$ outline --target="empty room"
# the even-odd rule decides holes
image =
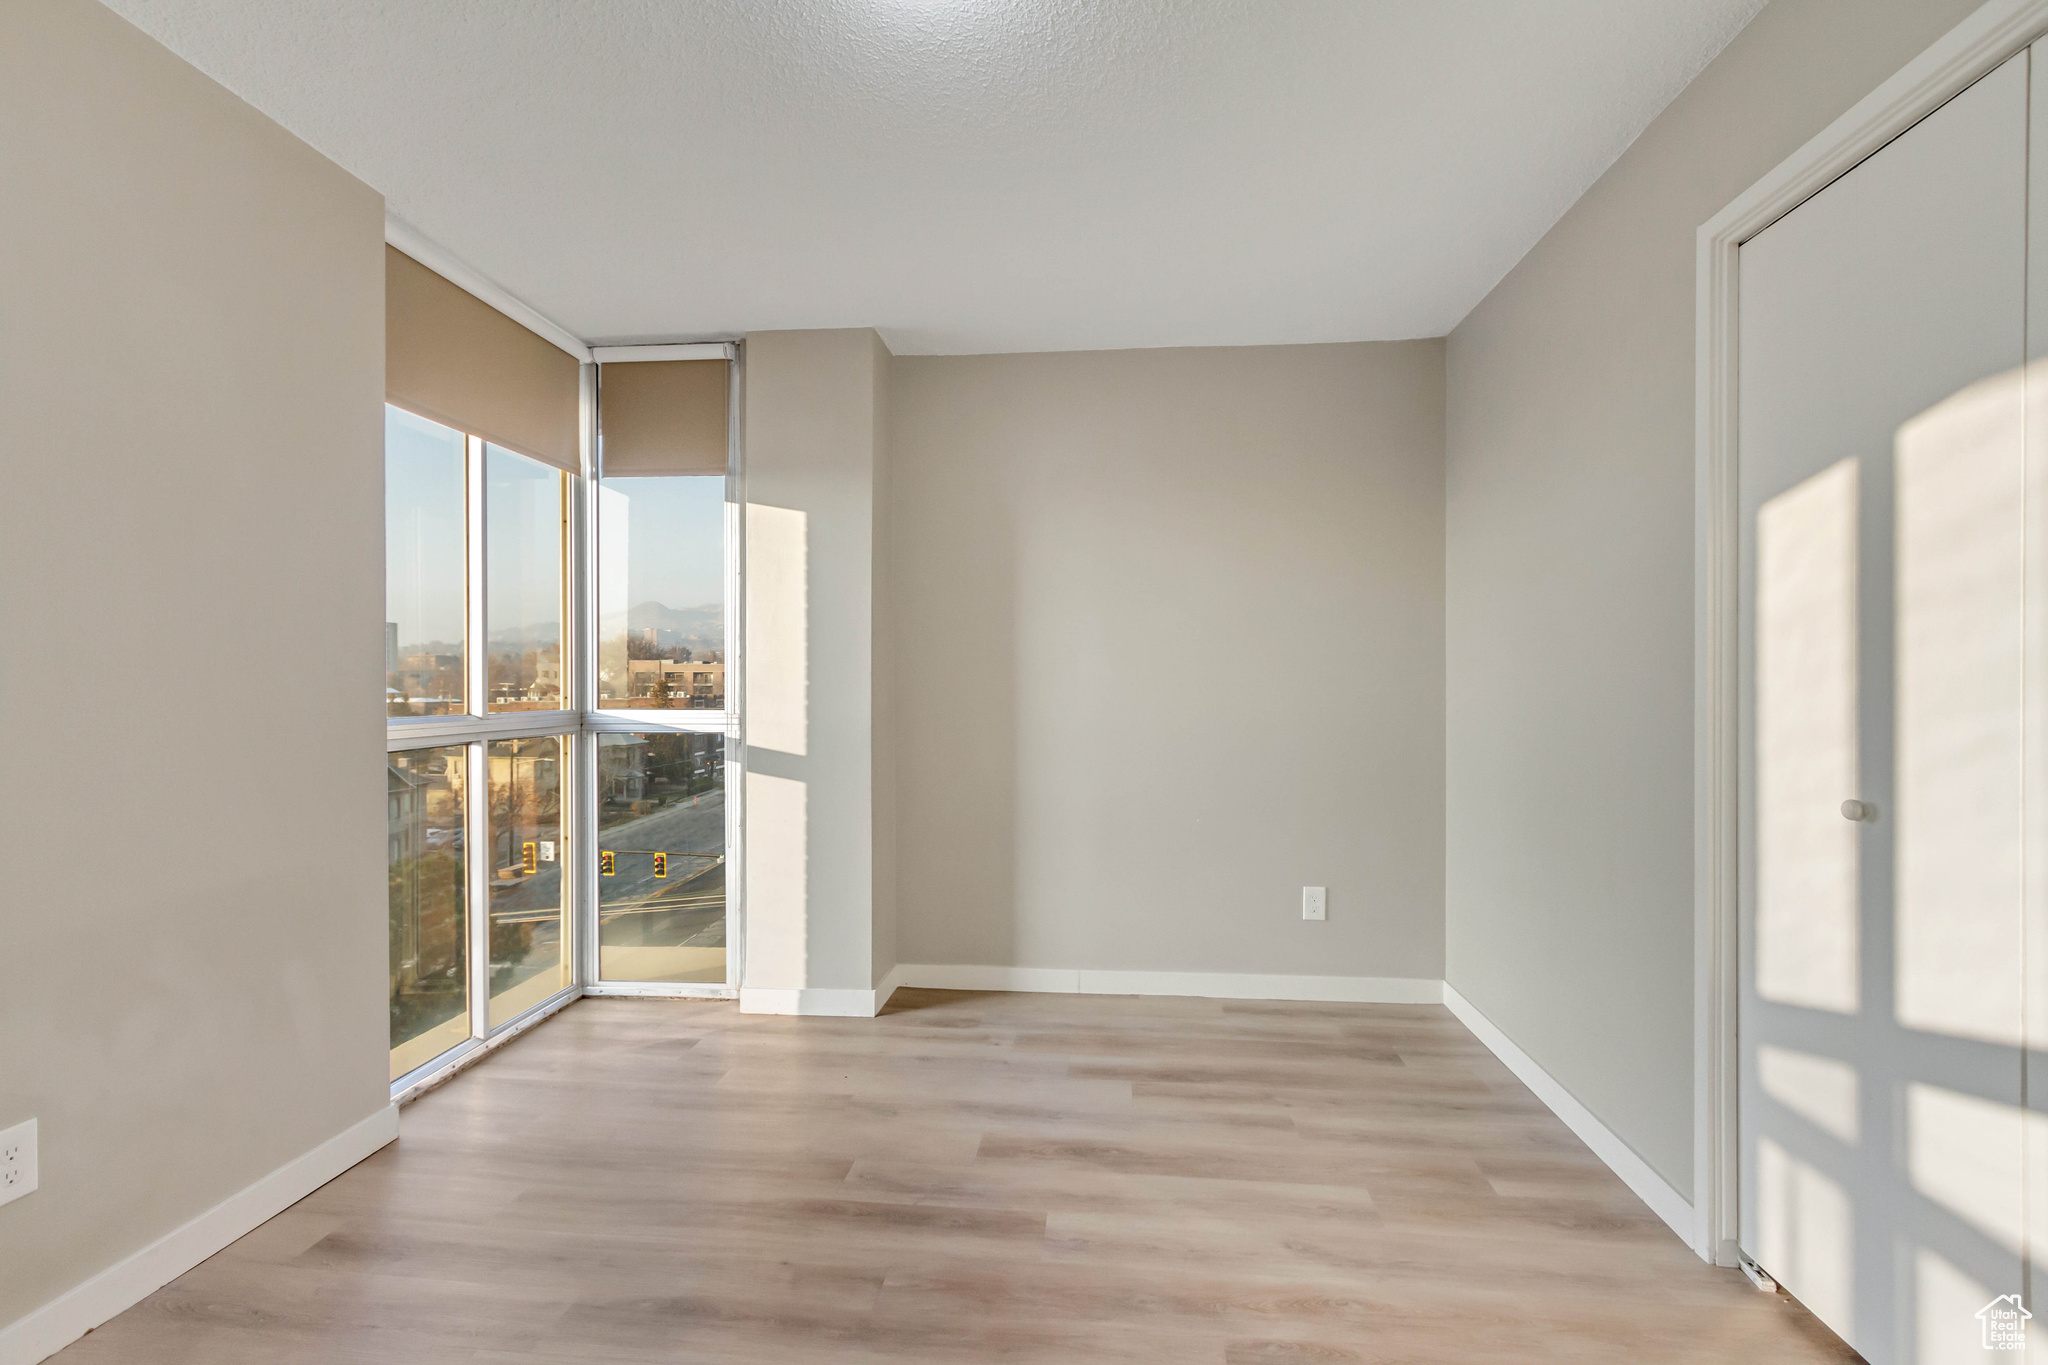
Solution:
[[[0,0],[0,829],[0,1365],[1285,1365],[1815,1365],[2047,1360],[2048,1204],[2048,248],[2048,0]]]

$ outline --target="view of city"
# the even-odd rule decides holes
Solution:
[[[600,977],[613,981],[723,982],[726,974],[724,740],[718,735],[654,733],[599,735]]]
[[[598,705],[604,708],[721,709],[725,708],[724,479],[720,476],[606,478],[599,493],[599,583]]]
[[[564,935],[566,912],[563,870],[568,860],[562,825],[563,738],[553,736],[490,742],[486,747],[489,801],[489,906],[490,1022],[494,1027],[570,985]]]
[[[467,709],[465,640],[467,631],[466,442],[462,434],[394,407],[386,407],[387,606],[385,632],[388,716],[460,715]],[[568,476],[557,469],[495,446],[485,447],[487,538],[486,574],[487,708],[493,712],[561,709],[565,704],[562,673]]]
[[[485,989],[491,1028],[517,1017],[570,985],[568,852],[564,820],[570,739],[549,735],[391,751],[387,766],[392,1077],[408,1073],[472,1037],[472,991]],[[391,406],[387,408],[386,704],[392,718],[560,710],[569,703],[565,676],[568,474],[497,446],[483,446],[484,696],[470,696],[468,442],[465,435]],[[599,976],[619,982],[722,982],[727,978],[725,744],[722,735],[652,732],[589,736],[596,746]],[[725,490],[722,476],[605,479],[599,489],[597,706],[721,711],[726,705]],[[474,780],[485,801],[477,848],[467,835],[466,796]],[[488,980],[471,981],[472,936],[487,936]],[[486,907],[471,904],[470,859],[482,857]]]
[[[465,801],[467,745],[392,752],[387,761],[387,829],[393,1076],[402,1074],[469,1036]],[[561,737],[496,741],[485,746],[488,800],[490,1014],[494,1023],[514,1016],[565,987],[563,877],[568,852],[562,837]]]
[[[387,764],[387,844],[389,875],[390,997],[393,1079],[468,1038],[467,950],[464,789],[467,747],[459,745],[390,753]]]

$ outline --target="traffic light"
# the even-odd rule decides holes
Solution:
[[[522,867],[524,872],[530,875],[537,872],[538,864],[538,845],[536,841],[527,841],[522,844]]]
[[[654,877],[659,878],[666,878],[668,874],[668,855],[664,853],[654,853],[653,858]]]
[[[615,876],[615,854],[611,850],[600,851],[600,875],[605,876]]]

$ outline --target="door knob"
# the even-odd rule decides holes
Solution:
[[[1878,809],[1874,804],[1852,799],[1843,801],[1840,809],[1844,818],[1852,821],[1865,822],[1875,822],[1878,817]]]

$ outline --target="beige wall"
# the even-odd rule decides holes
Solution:
[[[872,329],[751,333],[745,343],[747,657],[747,940],[743,1002],[751,1008],[767,1000],[762,991],[871,991],[878,938],[894,917],[876,893],[887,893],[886,812],[876,814],[877,788],[887,785],[887,754],[876,754],[876,582],[882,563],[876,490],[887,476],[882,427],[889,356]]]
[[[899,961],[898,884],[897,652],[894,641],[896,614],[895,606],[893,525],[890,516],[893,467],[889,395],[893,376],[893,359],[878,335],[872,336],[875,455],[872,516],[874,594],[870,636],[873,653],[871,715],[874,748],[871,786],[874,811],[871,976],[877,987]]]
[[[381,199],[92,0],[10,0],[0,6],[0,639],[0,731],[7,739],[0,817],[9,848],[0,875],[0,1127],[40,1119],[41,1190],[0,1209],[0,1325],[18,1318],[387,1105],[381,743],[383,259]],[[111,671],[86,662],[111,652],[136,665]]]
[[[899,783],[900,959],[918,963],[1439,978],[1442,965],[1442,343],[1418,343],[896,358],[891,406]],[[1329,922],[1303,923],[1298,901],[1303,884],[1329,886]]]
[[[1978,0],[1774,0],[1451,335],[1448,348],[1447,979],[1683,1193],[1692,1189],[1693,297],[1695,228],[1973,9]]]

